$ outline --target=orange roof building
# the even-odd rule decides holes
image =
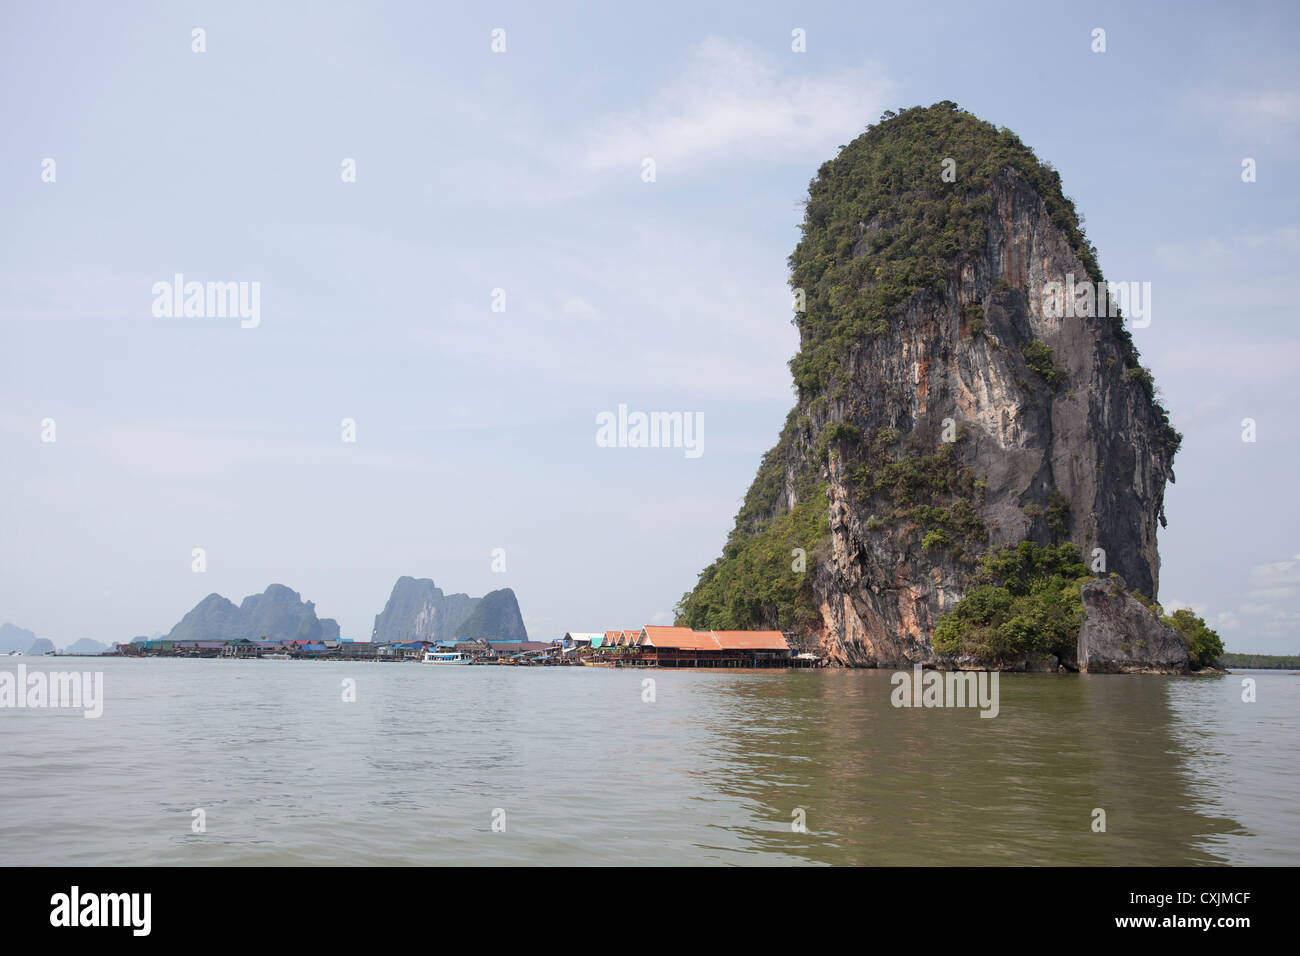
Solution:
[[[714,639],[711,632],[697,632],[685,627],[665,626],[646,626],[641,630],[638,644],[663,649],[688,650],[717,650],[721,647]]]
[[[638,630],[612,630],[604,632],[603,647],[636,647],[662,659],[656,652],[682,652],[686,654],[685,660],[733,660],[757,657],[771,658],[789,654],[790,648],[782,632],[773,630],[705,630],[699,631],[677,626],[648,625]]]
[[[789,651],[789,644],[781,631],[710,631],[721,648],[728,649],[777,651]]]

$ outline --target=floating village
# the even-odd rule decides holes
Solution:
[[[241,638],[221,641],[187,641],[153,640],[114,645],[108,656],[214,658],[290,660],[300,659],[422,663],[438,665],[747,668],[820,667],[826,662],[816,654],[797,651],[783,632],[760,630],[699,631],[684,627],[650,625],[639,629],[565,633],[563,638],[548,642],[491,640],[363,642],[348,640],[308,641]]]

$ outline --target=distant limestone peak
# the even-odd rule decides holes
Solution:
[[[514,593],[508,588],[491,592],[483,598],[474,598],[464,593],[446,594],[429,578],[420,579],[404,576],[397,581],[383,610],[375,619],[372,641],[379,642],[424,640],[429,641],[481,638],[508,640],[527,640],[526,632]]]
[[[302,601],[300,594],[281,584],[272,584],[263,593],[246,597],[238,606],[218,593],[209,594],[166,635],[165,639],[172,641],[212,641],[266,638],[270,640],[300,640],[314,642],[339,639],[340,630],[336,620],[317,618],[314,602]]]
[[[480,639],[525,642],[528,637],[515,594],[510,588],[491,591],[483,597],[470,615],[456,629],[455,638],[467,640]]]

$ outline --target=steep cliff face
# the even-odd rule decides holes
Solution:
[[[804,298],[800,353],[791,362],[800,396],[777,446],[765,459],[724,551],[678,608],[684,621],[699,626],[779,626],[802,631],[833,660],[856,665],[891,665],[934,660],[930,638],[937,620],[967,593],[981,553],[1021,541],[1073,543],[1093,570],[1114,571],[1151,598],[1158,588],[1157,524],[1163,522],[1163,493],[1179,442],[1119,315],[1110,314],[1103,285],[1099,308],[1053,285],[1101,283],[1101,272],[1056,175],[1014,137],[944,103],[887,117],[822,167],[811,187],[803,239],[792,257],[792,285]],[[747,605],[743,594],[757,590],[776,599]],[[803,571],[789,557],[797,547],[809,554]]]

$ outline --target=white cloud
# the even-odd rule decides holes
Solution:
[[[1226,238],[1207,236],[1179,241],[1162,243],[1157,246],[1158,257],[1166,264],[1211,276],[1236,275],[1249,270],[1287,265],[1300,253],[1300,228],[1285,225],[1265,232],[1242,233]]]
[[[1177,328],[1178,335],[1161,340],[1160,369],[1210,373],[1221,383],[1224,379],[1290,381],[1300,354],[1300,338],[1295,333],[1294,264],[1300,252],[1300,229],[1287,225],[1272,230],[1239,234],[1225,238],[1207,236],[1157,245],[1155,258],[1165,275],[1153,291],[1156,304],[1151,331],[1161,333]],[[1139,347],[1147,348],[1146,332],[1138,334]]]
[[[1255,565],[1249,571],[1250,589],[1247,593],[1248,601],[1238,609],[1240,615],[1249,618],[1250,633],[1265,637],[1295,639],[1300,631],[1300,611],[1295,600],[1300,590],[1300,555],[1295,555],[1292,559]],[[1236,624],[1237,620],[1234,616],[1231,623]]]
[[[1252,590],[1252,595],[1262,590],[1275,590],[1282,588],[1294,591],[1294,585],[1300,584],[1300,555],[1289,560],[1256,565],[1250,569],[1250,577],[1257,590]]]
[[[1234,612],[1228,611],[1217,613],[1212,617],[1206,618],[1211,627],[1217,631],[1221,632],[1234,631],[1240,627],[1240,620]]]
[[[894,87],[874,62],[821,75],[804,73],[807,57],[774,57],[741,40],[714,37],[699,43],[662,77],[653,79],[642,101],[561,126],[548,121],[529,105],[489,95],[446,106],[440,99],[437,116],[445,114],[469,130],[426,176],[425,197],[445,202],[500,206],[572,203],[604,188],[640,187],[642,159],[655,158],[659,183],[726,164],[743,165],[749,175],[756,168],[796,162],[808,165],[808,175],[859,134],[894,101]]]
[[[852,139],[885,108],[892,87],[872,65],[824,76],[789,75],[771,58],[738,41],[710,37],[691,52],[682,71],[668,81],[649,102],[625,115],[602,118],[585,138],[582,166],[591,172],[618,169],[639,170],[643,157],[654,157],[660,176],[734,158],[748,165],[809,159],[819,162],[832,155],[835,147]]]
[[[565,299],[561,306],[561,311],[566,315],[574,316],[578,318],[595,320],[599,319],[599,312],[583,297],[574,295]]]
[[[1300,554],[1291,559],[1255,565],[1248,570],[1249,585],[1244,602],[1235,609],[1212,612],[1207,604],[1174,598],[1161,602],[1166,614],[1185,608],[1201,617],[1225,638],[1231,649],[1248,651],[1258,649],[1250,644],[1261,638],[1294,643],[1300,634],[1300,605],[1296,600],[1300,592]],[[1275,649],[1270,652],[1291,653],[1290,649]]]
[[[1240,93],[1230,93],[1220,89],[1201,89],[1189,93],[1184,102],[1184,107],[1203,121],[1208,116],[1235,142],[1253,142],[1271,144],[1291,138],[1300,127],[1300,91],[1274,88],[1251,90]]]
[[[1292,90],[1262,90],[1240,96],[1233,101],[1233,114],[1238,123],[1246,128],[1261,131],[1270,141],[1275,135],[1290,133],[1300,122],[1300,94]]]
[[[1205,604],[1185,602],[1179,598],[1172,598],[1160,602],[1162,608],[1167,614],[1171,614],[1178,610],[1186,609],[1191,611],[1201,617],[1205,617],[1207,612]]]

